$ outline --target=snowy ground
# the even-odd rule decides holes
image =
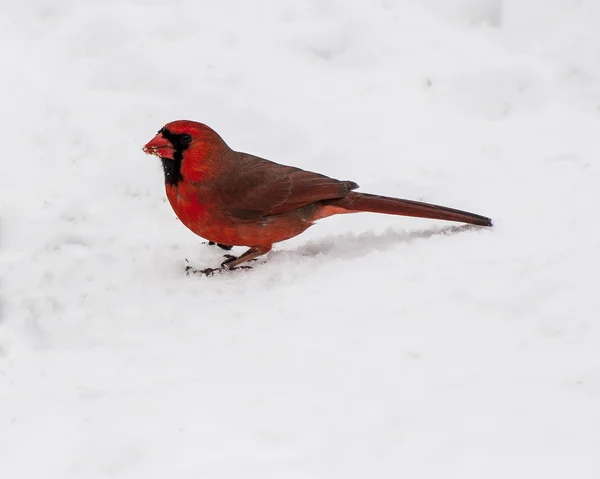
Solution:
[[[157,1],[14,0],[4,3],[0,19],[3,172],[0,181],[2,304],[0,328],[0,476],[4,478],[491,478],[600,478],[600,310],[598,302],[600,183],[600,4],[595,0],[450,0]],[[435,202],[493,217],[493,230],[457,227],[443,222],[372,215],[351,215],[324,220],[304,235],[281,244],[252,270],[204,278],[183,275],[186,257],[196,266],[217,266],[223,251],[205,246],[178,222],[165,199],[159,162],[140,150],[163,124],[174,119],[193,119],[212,125],[233,148],[360,183],[362,191]]]

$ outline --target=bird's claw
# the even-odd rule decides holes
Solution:
[[[197,272],[206,276],[212,276],[215,272],[219,272],[222,271],[222,268],[205,268],[205,269],[197,271]]]
[[[216,243],[212,241],[207,241],[209,242],[203,242],[203,244],[207,244],[211,246],[213,245],[217,245],[220,248],[228,251],[232,249],[234,247],[231,245],[226,245],[218,243]]]
[[[222,268],[207,268],[200,270],[196,269],[189,265],[185,267],[186,276],[192,275],[190,274],[197,275],[201,275],[210,276],[214,274],[214,273],[222,270]]]
[[[192,275],[200,275],[211,276],[215,273],[219,273],[227,271],[242,269],[253,269],[249,266],[245,265],[244,266],[232,267],[228,266],[228,263],[238,258],[230,254],[224,256],[228,259],[222,263],[220,268],[207,268],[199,270],[192,267],[187,259],[185,260],[188,264],[185,268],[186,276]]]
[[[185,261],[187,264],[185,267],[185,272],[187,277],[191,274],[200,274],[198,273],[207,274],[212,274],[203,270],[198,270],[193,267],[189,264],[189,262],[186,258]]]

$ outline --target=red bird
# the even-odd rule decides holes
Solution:
[[[369,212],[428,218],[460,222],[484,226],[493,226],[489,218],[472,213],[426,203],[356,192],[358,185],[351,181],[343,181],[232,150],[216,132],[202,123],[181,120],[169,123],[159,130],[157,134],[143,149],[146,153],[158,156],[161,160],[164,172],[167,197],[178,218],[194,233],[226,249],[228,245],[249,246],[248,250],[238,257],[228,254],[220,269],[233,269],[271,250],[272,244],[297,236],[320,219],[337,214],[363,212]],[[217,270],[208,268],[199,272],[210,274]]]

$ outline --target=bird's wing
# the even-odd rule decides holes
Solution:
[[[358,188],[355,182],[337,180],[323,175],[293,167],[278,164],[249,154],[240,153],[234,169],[217,187],[221,206],[232,215],[240,219],[253,220],[263,216],[273,215],[292,211],[306,205],[322,200],[342,198],[351,190]]]

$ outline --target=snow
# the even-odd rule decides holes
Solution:
[[[421,478],[600,478],[600,331],[598,302],[600,173],[597,158],[600,117],[600,4],[594,0],[306,0],[299,2],[222,0],[212,2],[139,0],[117,1],[25,0],[5,3],[0,20],[3,172],[1,176],[0,475],[7,478]],[[301,236],[278,245],[251,269],[206,278],[184,276],[185,259],[200,267],[219,265],[223,251],[206,245],[178,222],[165,198],[160,163],[140,150],[162,125],[177,118],[202,121],[216,129],[233,148],[359,183],[362,191],[433,202],[490,216],[496,224],[492,230],[420,219],[361,214],[325,219]]]

